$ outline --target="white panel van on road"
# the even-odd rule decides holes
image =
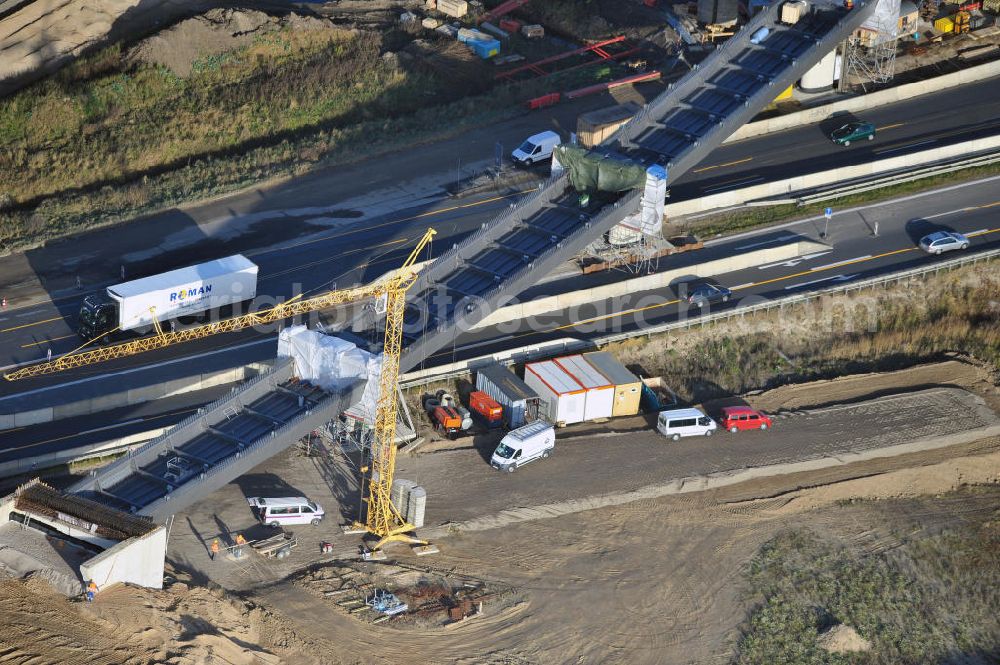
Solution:
[[[711,436],[717,428],[715,421],[696,408],[672,410],[660,412],[657,421],[657,431],[675,441],[684,436]]]

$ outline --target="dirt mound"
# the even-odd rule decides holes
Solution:
[[[994,452],[984,455],[959,458],[931,465],[900,469],[882,474],[823,485],[796,491],[783,496],[790,500],[782,507],[781,512],[796,512],[820,508],[834,503],[858,500],[879,500],[938,495],[972,485],[994,485],[1000,483],[1000,453]]]
[[[822,632],[817,638],[817,642],[820,647],[831,653],[840,653],[864,651],[870,650],[871,646],[870,642],[859,635],[854,628],[842,624],[838,624]]]
[[[281,619],[252,604],[230,599],[219,592],[175,582],[162,591],[117,585],[99,592],[94,603],[73,602],[54,592],[43,579],[0,581],[0,621],[5,628],[0,634],[0,663],[52,662],[67,663],[116,663],[151,662],[177,665],[218,662],[239,665],[265,665],[284,662],[315,663],[322,660],[310,655],[300,639],[284,625]]]
[[[330,30],[335,29],[331,23],[321,19],[290,14],[286,17],[273,17],[261,11],[238,9],[212,9],[200,15],[182,21],[141,42],[130,50],[127,57],[129,61],[163,65],[181,78],[190,76],[196,63],[201,59],[235,50],[250,45],[260,36],[287,27],[297,30]]]

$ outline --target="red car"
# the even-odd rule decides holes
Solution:
[[[760,412],[749,407],[726,407],[722,409],[722,417],[720,426],[734,433],[741,430],[750,430],[754,429],[765,430],[772,426],[772,421],[768,416]]]

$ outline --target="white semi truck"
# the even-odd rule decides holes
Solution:
[[[236,304],[256,297],[258,266],[242,255],[232,256],[107,287],[106,294],[86,296],[79,314],[78,335],[87,341],[97,339],[107,344],[118,331],[146,333],[155,320],[161,324],[177,317],[197,315],[221,307]]]

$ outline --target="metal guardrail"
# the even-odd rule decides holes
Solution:
[[[927,265],[866,279],[791,295],[761,303],[737,307],[723,311],[632,331],[624,332],[586,340],[567,338],[479,357],[446,366],[440,372],[424,373],[409,379],[404,376],[400,382],[401,388],[411,388],[437,381],[464,376],[479,366],[495,362],[509,365],[547,358],[559,353],[567,353],[593,349],[613,342],[645,336],[650,336],[674,330],[681,330],[705,325],[805,303],[829,295],[845,294],[902,281],[999,258],[1000,249],[993,249]]]
[[[801,206],[807,204],[829,200],[934,176],[974,167],[992,164],[1000,161],[1000,150],[991,153],[969,157],[964,157],[954,161],[919,167],[891,175],[881,176],[855,183],[841,186],[804,196],[785,198],[776,201],[772,203],[783,203],[794,202]],[[771,202],[756,202],[757,205]]]
[[[197,425],[254,387],[263,382],[269,383],[272,387],[291,375],[292,363],[289,358],[278,360],[273,368],[247,381],[208,404],[201,407],[194,413],[156,437],[138,447],[128,449],[125,455],[107,465],[93,471],[75,484],[70,491],[83,491],[91,488],[98,477],[102,486],[109,486],[119,481],[141,465],[150,461],[144,458],[150,455],[154,457],[170,448],[172,439],[177,438],[180,444],[190,440],[182,436],[187,428]],[[204,428],[198,427],[199,432]]]

